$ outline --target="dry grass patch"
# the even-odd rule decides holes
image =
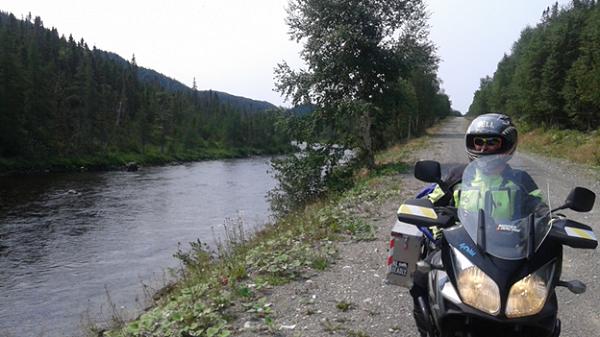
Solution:
[[[537,128],[523,134],[520,138],[520,146],[530,151],[550,156],[568,159],[574,162],[596,166],[600,166],[600,134],[598,130],[588,133],[570,130],[547,129]]]

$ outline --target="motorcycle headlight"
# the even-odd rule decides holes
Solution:
[[[457,261],[456,265],[458,270],[457,283],[459,293],[463,302],[475,308],[492,315],[496,315],[499,313],[501,304],[499,289],[496,283],[480,269],[472,264],[464,255],[457,250],[453,249]]]
[[[534,315],[540,312],[544,306],[548,295],[548,284],[551,279],[554,272],[555,263],[551,262],[533,273],[528,275],[514,284],[510,290],[506,310],[506,316],[510,318],[515,318]]]

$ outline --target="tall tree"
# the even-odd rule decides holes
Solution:
[[[320,142],[339,143],[348,147],[359,147],[366,164],[372,168],[374,164],[374,134],[375,116],[386,108],[381,102],[397,87],[398,79],[402,77],[403,59],[398,53],[402,51],[402,41],[409,37],[418,40],[426,36],[420,35],[426,28],[426,16],[424,3],[420,0],[290,0],[287,21],[292,39],[305,43],[301,55],[306,64],[306,69],[293,70],[283,61],[276,70],[277,90],[292,100],[293,104],[310,103],[317,107],[314,135],[320,135]]]

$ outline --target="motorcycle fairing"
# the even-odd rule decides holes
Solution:
[[[504,314],[511,286],[523,278],[549,263],[555,263],[555,270],[548,287],[552,290],[558,281],[562,260],[562,245],[556,243],[551,240],[546,240],[532,259],[510,260],[503,260],[485,253],[476,245],[463,227],[459,225],[445,230],[443,239],[441,257],[443,265],[455,267],[456,263],[452,247],[458,250],[472,263],[494,280],[499,288],[500,292],[501,306],[500,313],[495,316],[484,313],[463,303],[459,305],[463,311],[486,318],[508,319]],[[457,283],[457,270],[453,268],[446,268],[449,281],[460,296]]]

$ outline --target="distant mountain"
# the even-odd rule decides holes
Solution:
[[[208,98],[210,95],[214,100],[215,96],[221,103],[229,105],[234,108],[250,112],[254,112],[277,109],[277,106],[265,101],[260,101],[233,95],[224,92],[209,90],[198,90],[198,98]],[[145,83],[156,84],[169,91],[173,91],[191,92],[191,88],[180,82],[154,70],[142,67],[138,67],[138,76],[139,80]],[[117,54],[96,49],[96,53],[114,61],[125,67],[130,63]]]

